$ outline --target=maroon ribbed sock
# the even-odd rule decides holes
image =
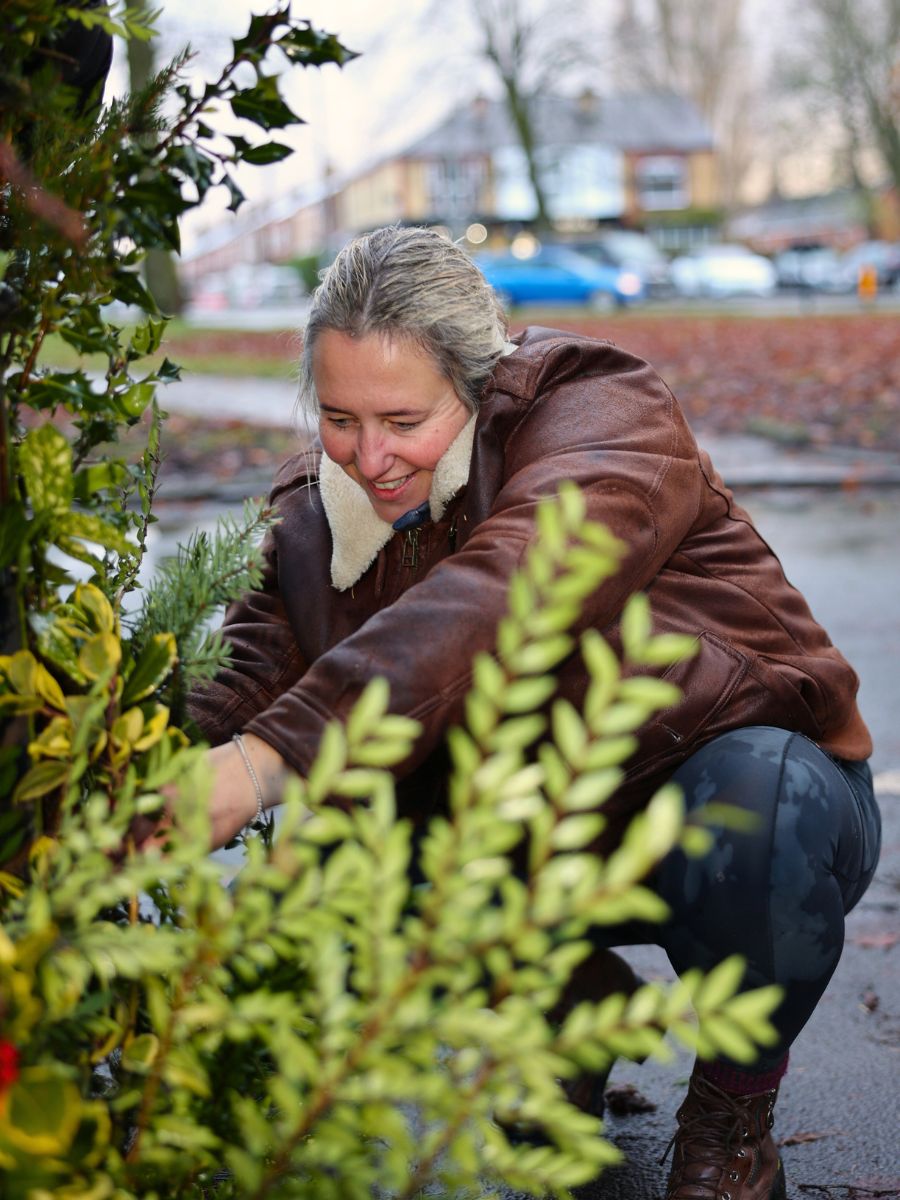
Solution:
[[[705,1079],[730,1095],[741,1096],[752,1095],[775,1089],[788,1069],[789,1055],[785,1055],[773,1068],[761,1073],[757,1073],[741,1070],[727,1063],[715,1062],[698,1062],[695,1069]]]

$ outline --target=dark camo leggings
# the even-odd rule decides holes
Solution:
[[[683,789],[689,812],[713,800],[755,812],[760,823],[753,833],[717,829],[713,850],[703,858],[688,858],[680,851],[673,852],[657,871],[652,884],[673,911],[664,927],[633,922],[601,932],[602,945],[657,944],[663,947],[678,973],[693,966],[708,969],[735,951],[747,958],[746,988],[777,982],[786,995],[773,1020],[781,1035],[778,1045],[765,1050],[750,1070],[763,1072],[778,1063],[811,1015],[840,959],[844,938],[844,918],[864,893],[875,871],[880,847],[880,819],[868,764],[834,760],[803,736],[772,727],[749,727],[722,735],[694,754],[672,777]]]

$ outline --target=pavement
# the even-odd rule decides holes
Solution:
[[[882,859],[874,881],[848,921],[844,956],[825,996],[792,1050],[791,1063],[776,1110],[775,1136],[781,1145],[787,1178],[787,1200],[900,1200],[900,720],[900,456],[868,451],[782,447],[762,438],[707,435],[701,428],[697,437],[781,558],[790,579],[805,593],[815,613],[861,674],[860,704],[875,740],[873,763],[884,822]],[[651,1111],[606,1116],[606,1133],[628,1160],[578,1193],[582,1200],[657,1200],[668,1168],[658,1162],[674,1129],[674,1114],[685,1088],[691,1062],[682,1054],[673,1065],[617,1063],[610,1085],[633,1085],[653,1107]],[[291,428],[295,390],[290,382],[196,378],[167,390],[163,406],[200,415],[232,416]],[[239,495],[224,495],[208,481],[169,481],[161,491],[160,530],[169,537],[175,527],[208,522]],[[646,978],[673,977],[662,951],[642,946],[624,953]],[[241,479],[234,490],[246,496],[265,490],[261,481]]]
[[[181,380],[169,384],[160,390],[158,398],[161,407],[168,412],[219,420],[243,420],[257,425],[292,429],[296,426],[297,383],[290,378],[253,378],[199,374],[186,374]]]

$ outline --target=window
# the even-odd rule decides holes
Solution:
[[[687,162],[682,158],[675,156],[654,156],[641,159],[636,163],[635,173],[638,201],[641,208],[646,211],[674,210],[686,207],[689,203]]]
[[[431,213],[445,214],[452,217],[468,216],[479,213],[483,207],[482,195],[486,174],[484,161],[480,159],[454,159],[448,158],[435,161],[429,165],[427,178]]]

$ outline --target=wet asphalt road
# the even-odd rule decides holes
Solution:
[[[788,455],[759,440],[705,439],[700,437],[782,561],[789,579],[805,593],[815,614],[861,675],[860,703],[875,738],[873,765],[884,818],[883,856],[873,885],[848,920],[846,951],[824,999],[792,1050],[791,1066],[776,1109],[775,1137],[782,1143],[790,1200],[900,1200],[900,943],[900,726],[900,486],[857,486],[869,467],[900,471],[900,463],[871,456],[863,462],[840,455]],[[617,1063],[610,1083],[635,1085],[656,1111],[607,1118],[607,1134],[628,1160],[579,1193],[586,1200],[654,1200],[661,1195],[666,1168],[658,1162],[674,1127],[674,1113],[683,1094],[691,1063],[683,1056],[673,1065]],[[159,550],[194,524],[208,524],[223,510],[221,502],[178,504],[177,490],[163,491],[156,536]],[[662,951],[641,947],[625,953],[645,977],[672,977]],[[797,486],[834,469],[836,480],[844,466],[845,487]],[[758,487],[767,477],[780,486]]]

